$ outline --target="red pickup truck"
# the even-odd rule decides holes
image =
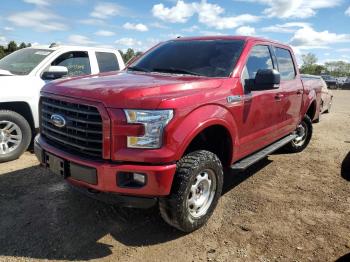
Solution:
[[[304,87],[291,48],[280,43],[253,37],[217,36],[213,37],[181,38],[161,43],[154,47],[128,66],[124,71],[76,78],[51,83],[42,88],[40,104],[40,133],[35,140],[35,152],[42,165],[65,178],[75,188],[95,198],[134,207],[149,207],[158,203],[162,217],[171,225],[185,232],[193,231],[205,224],[213,212],[222,193],[224,168],[243,170],[279,148],[283,147],[290,152],[301,152],[308,144],[312,135],[312,121],[319,118],[320,96],[312,87]]]

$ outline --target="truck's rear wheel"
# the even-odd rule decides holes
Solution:
[[[288,152],[295,153],[303,151],[307,146],[311,140],[313,128],[311,119],[306,115],[305,115],[303,119],[299,125],[298,126],[296,130],[297,137],[288,144],[284,147]]]
[[[29,124],[24,117],[15,112],[6,110],[1,110],[0,113],[0,163],[9,161],[17,159],[28,147],[31,141],[32,134],[31,129]]]
[[[221,195],[223,182],[223,169],[219,159],[214,153],[202,150],[188,154],[179,161],[177,165],[177,171],[174,180],[170,196],[159,200],[160,213],[165,221],[169,224],[184,232],[190,232],[199,228],[205,224],[212,214],[216,206]]]

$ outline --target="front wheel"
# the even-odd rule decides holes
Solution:
[[[191,232],[203,226],[211,216],[216,206],[221,195],[223,182],[223,169],[219,159],[214,153],[202,150],[196,151],[187,155],[180,160],[177,165],[177,171],[175,175],[170,197],[159,199],[159,206],[161,215],[166,222],[172,226],[184,232]]]
[[[31,129],[29,124],[24,117],[17,113],[12,111],[5,110],[1,110],[0,113],[0,163],[10,161],[18,158],[28,147],[31,141],[32,134]]]
[[[284,147],[289,152],[293,153],[297,153],[302,151],[306,148],[309,143],[311,139],[313,130],[311,118],[310,120],[309,116],[305,115],[303,119],[299,125],[298,126],[295,132],[297,136],[297,137]]]

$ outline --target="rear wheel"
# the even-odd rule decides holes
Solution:
[[[18,158],[28,147],[31,141],[32,134],[31,129],[29,124],[24,117],[17,113],[12,111],[5,110],[1,110],[0,113],[0,163],[10,161]]]
[[[284,147],[289,152],[295,153],[303,151],[307,146],[311,140],[313,128],[311,119],[306,115],[298,126],[295,132],[296,132],[297,137]]]
[[[177,165],[177,171],[175,176],[171,193],[169,197],[160,199],[159,204],[161,214],[164,220],[169,224],[184,232],[190,232],[199,228],[205,224],[212,214],[216,206],[221,195],[223,182],[223,171],[221,163],[218,157],[214,153],[202,150],[188,154],[179,161]]]

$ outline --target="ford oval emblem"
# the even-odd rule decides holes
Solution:
[[[64,117],[60,115],[56,114],[52,114],[50,120],[51,118],[51,123],[55,126],[61,128],[65,126],[66,125],[66,121]]]

